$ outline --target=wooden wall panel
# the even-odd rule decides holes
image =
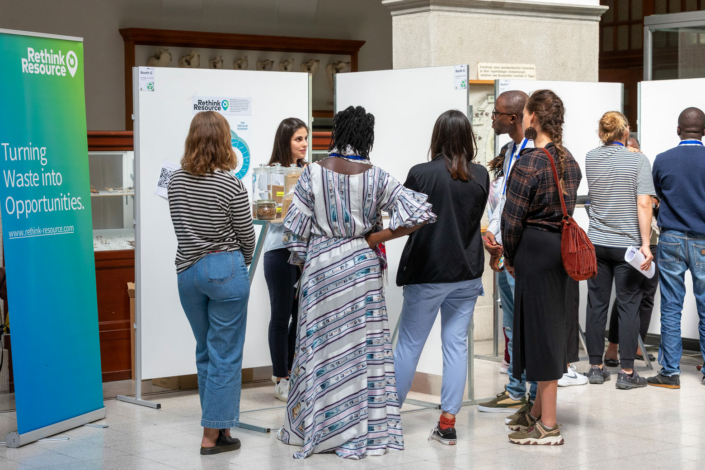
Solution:
[[[98,303],[98,312],[100,336],[101,362],[104,382],[129,379],[132,377],[130,331],[130,310],[129,297],[127,293],[127,282],[134,282],[135,274],[134,250],[120,250],[120,251],[95,252],[96,274],[96,284]]]

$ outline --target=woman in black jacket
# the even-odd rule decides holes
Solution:
[[[481,220],[487,203],[490,183],[487,169],[472,162],[476,153],[476,145],[471,125],[465,115],[454,109],[441,115],[435,124],[429,153],[432,158],[430,162],[414,166],[410,171],[404,186],[427,195],[437,217],[436,224],[426,226],[410,235],[402,255],[397,277],[397,284],[404,287],[404,299],[399,328],[399,339],[395,352],[395,365],[400,406],[409,392],[418,361],[429,333],[440,309],[441,313],[443,353],[442,413],[438,424],[431,437],[444,444],[456,444],[455,416],[461,407],[467,372],[467,332],[478,296],[483,295],[482,279],[484,256],[481,234]]]

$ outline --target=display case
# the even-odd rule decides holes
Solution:
[[[134,250],[135,244],[135,235],[133,215],[134,199],[134,151],[90,151],[89,160],[94,246],[94,251]]]

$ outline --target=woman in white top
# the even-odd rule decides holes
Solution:
[[[275,397],[282,401],[287,402],[289,387],[289,376],[293,362],[296,337],[297,314],[296,285],[300,276],[299,267],[288,263],[290,254],[283,242],[284,227],[282,223],[272,223],[266,236],[263,249],[264,253],[264,273],[270,295],[271,315],[268,334],[270,354],[273,366],[273,374],[272,379],[275,383]],[[308,147],[308,128],[302,120],[295,118],[286,118],[280,124],[276,133],[271,157],[269,163],[270,167],[277,164],[287,168],[293,164],[299,167],[305,166]]]

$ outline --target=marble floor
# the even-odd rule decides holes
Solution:
[[[18,449],[0,447],[0,470],[45,468],[58,469],[250,469],[255,470],[307,468],[421,470],[486,468],[556,469],[572,468],[629,469],[636,468],[705,469],[705,387],[700,382],[701,375],[695,368],[697,357],[684,358],[681,390],[650,388],[629,391],[615,390],[613,380],[604,385],[589,385],[559,389],[558,415],[566,445],[551,448],[515,446],[509,443],[503,420],[506,414],[479,413],[475,406],[464,407],[457,418],[458,446],[450,447],[426,439],[437,418],[439,411],[405,406],[402,417],[406,450],[356,461],[346,461],[333,455],[314,455],[304,461],[290,458],[294,449],[277,441],[275,435],[235,429],[232,433],[242,441],[242,450],[202,458],[198,453],[201,430],[199,423],[200,412],[197,392],[154,393],[148,397],[162,405],[161,411],[106,399],[107,418],[100,422],[108,428],[80,427],[60,435],[68,440],[37,442]],[[283,420],[282,404],[274,399],[271,385],[246,387],[243,391],[241,420],[246,423],[276,428]],[[475,359],[475,397],[489,397],[501,391],[508,377],[498,373],[498,363],[483,359]],[[15,413],[0,413],[0,434],[16,429]],[[587,369],[587,362],[580,362],[578,371]],[[431,400],[435,398],[416,394],[414,398]],[[641,375],[648,376],[654,372],[643,370]]]

